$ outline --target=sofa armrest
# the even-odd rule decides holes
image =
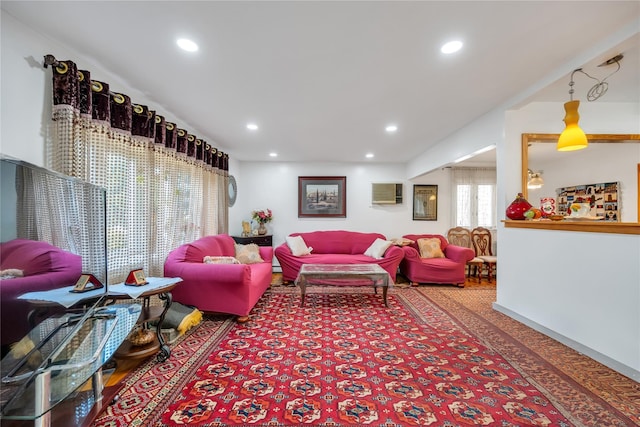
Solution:
[[[269,246],[259,246],[259,252],[261,257],[264,261],[269,263],[271,264],[272,262],[274,251],[273,247]]]
[[[165,275],[171,277],[178,277],[182,278],[184,282],[211,282],[214,277],[216,282],[241,283],[244,281],[245,275],[249,274],[250,265],[244,264],[210,264],[190,262],[178,262],[171,265],[165,265]]]
[[[274,249],[274,255],[278,256],[277,255],[278,253],[293,256],[293,255],[290,248],[286,242],[278,246]]]
[[[404,253],[404,258],[408,260],[419,260],[420,256],[417,250],[414,248],[410,246],[403,246],[401,248]]]
[[[469,248],[449,244],[444,250],[445,256],[449,259],[456,262],[465,264],[469,261],[474,258],[475,254],[474,250]]]
[[[385,252],[383,256],[383,258],[390,258],[398,256],[398,257],[402,256],[403,257],[404,256],[404,252],[403,252],[401,247],[399,246],[391,245]]]

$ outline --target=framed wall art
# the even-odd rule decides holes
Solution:
[[[331,177],[301,176],[298,179],[298,217],[302,218],[331,217],[346,218],[346,176]]]
[[[413,185],[413,220],[418,220],[437,221],[437,185]]]
[[[585,219],[597,219],[607,221],[616,222],[620,222],[620,207],[618,199],[618,194],[620,186],[619,182],[608,182],[606,183],[600,183],[557,188],[557,205],[558,213],[574,219],[571,213],[571,205],[575,203],[588,203],[590,208]]]

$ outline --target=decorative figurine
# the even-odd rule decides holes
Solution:
[[[242,221],[242,237],[249,237],[251,234],[251,224],[247,221]]]

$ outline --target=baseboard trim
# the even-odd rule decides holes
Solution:
[[[492,305],[493,309],[504,314],[525,325],[569,347],[582,354],[587,356],[608,367],[628,377],[637,382],[640,382],[640,371],[615,360],[601,353],[571,339],[522,316],[515,312],[495,302]]]

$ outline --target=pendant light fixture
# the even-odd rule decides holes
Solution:
[[[578,122],[580,117],[578,111],[580,101],[576,100],[572,100],[564,104],[565,114],[564,122],[566,126],[564,130],[561,134],[558,141],[557,146],[557,151],[573,151],[583,149],[588,146],[588,141],[586,135],[583,130],[579,127]]]
[[[528,179],[527,188],[530,189],[540,189],[544,185],[544,181],[541,176],[542,172],[543,171],[535,172],[534,172],[529,169],[528,172]]]
[[[578,125],[579,117],[578,108],[580,104],[580,100],[573,100],[574,87],[574,73],[579,72],[598,82],[591,88],[587,94],[588,101],[594,101],[598,99],[606,93],[608,88],[607,78],[614,74],[620,69],[620,65],[619,61],[624,57],[621,53],[599,65],[602,66],[617,64],[617,69],[601,80],[591,76],[585,72],[580,68],[574,70],[571,74],[569,86],[570,101],[564,104],[565,114],[564,121],[566,126],[559,138],[557,145],[557,151],[573,151],[583,149],[588,146],[588,141],[584,132]]]

